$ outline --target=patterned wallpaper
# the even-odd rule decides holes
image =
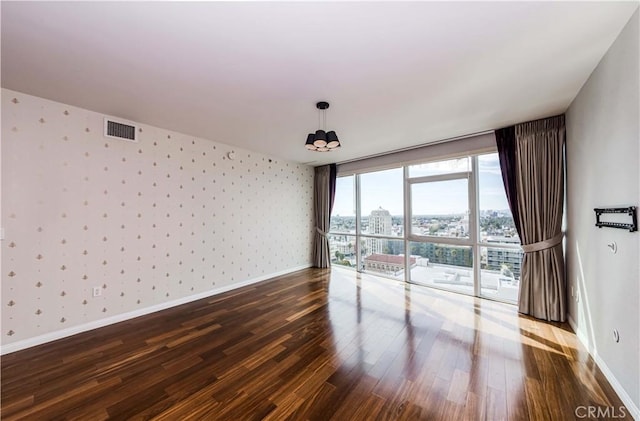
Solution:
[[[2,247],[2,341],[3,345],[238,283],[311,264],[313,169],[215,142],[140,124],[139,144],[103,137],[103,115],[5,89],[2,90],[2,224],[6,232]],[[102,286],[102,296],[92,297],[92,287]],[[226,155],[234,150],[234,160]]]

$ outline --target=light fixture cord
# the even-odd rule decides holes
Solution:
[[[323,130],[326,131],[326,115],[327,109],[324,109],[323,112]]]

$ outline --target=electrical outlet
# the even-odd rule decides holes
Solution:
[[[97,287],[93,287],[92,293],[93,297],[97,297],[102,295],[102,288],[99,286],[95,286]]]

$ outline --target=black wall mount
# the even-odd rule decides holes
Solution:
[[[593,208],[596,216],[596,222],[595,226],[600,227],[598,228],[606,227],[623,229],[627,229],[631,232],[638,231],[636,210],[636,206],[628,206],[630,207],[607,208]],[[630,217],[631,221],[629,223],[601,221],[601,214],[626,214]]]

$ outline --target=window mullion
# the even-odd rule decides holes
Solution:
[[[407,173],[407,179],[411,184],[418,183],[434,182],[441,181],[445,181],[461,179],[467,179],[471,176],[471,172],[467,171],[463,171],[465,172],[460,172],[425,176],[410,178]]]
[[[469,185],[469,189],[470,195],[469,199],[470,207],[470,219],[469,223],[470,229],[470,237],[473,242],[472,251],[473,255],[474,291],[474,296],[480,296],[481,290],[480,286],[481,264],[481,257],[480,248],[478,244],[480,238],[479,229],[480,231],[479,208],[479,176],[478,172],[479,168],[478,163],[478,156],[476,155],[471,157],[472,162],[472,174]]]
[[[409,283],[411,276],[410,258],[411,254],[410,247],[409,238],[411,230],[411,219],[412,217],[411,206],[410,185],[408,180],[409,174],[409,170],[408,166],[403,166],[403,182],[404,218],[403,238],[404,242],[405,258],[405,270],[404,279],[405,283]]]
[[[355,195],[355,202],[356,224],[356,242],[355,246],[356,258],[356,271],[360,272],[362,271],[361,252],[361,216],[360,218],[361,210],[360,180],[360,174],[356,174],[354,177],[355,189],[354,187]]]

